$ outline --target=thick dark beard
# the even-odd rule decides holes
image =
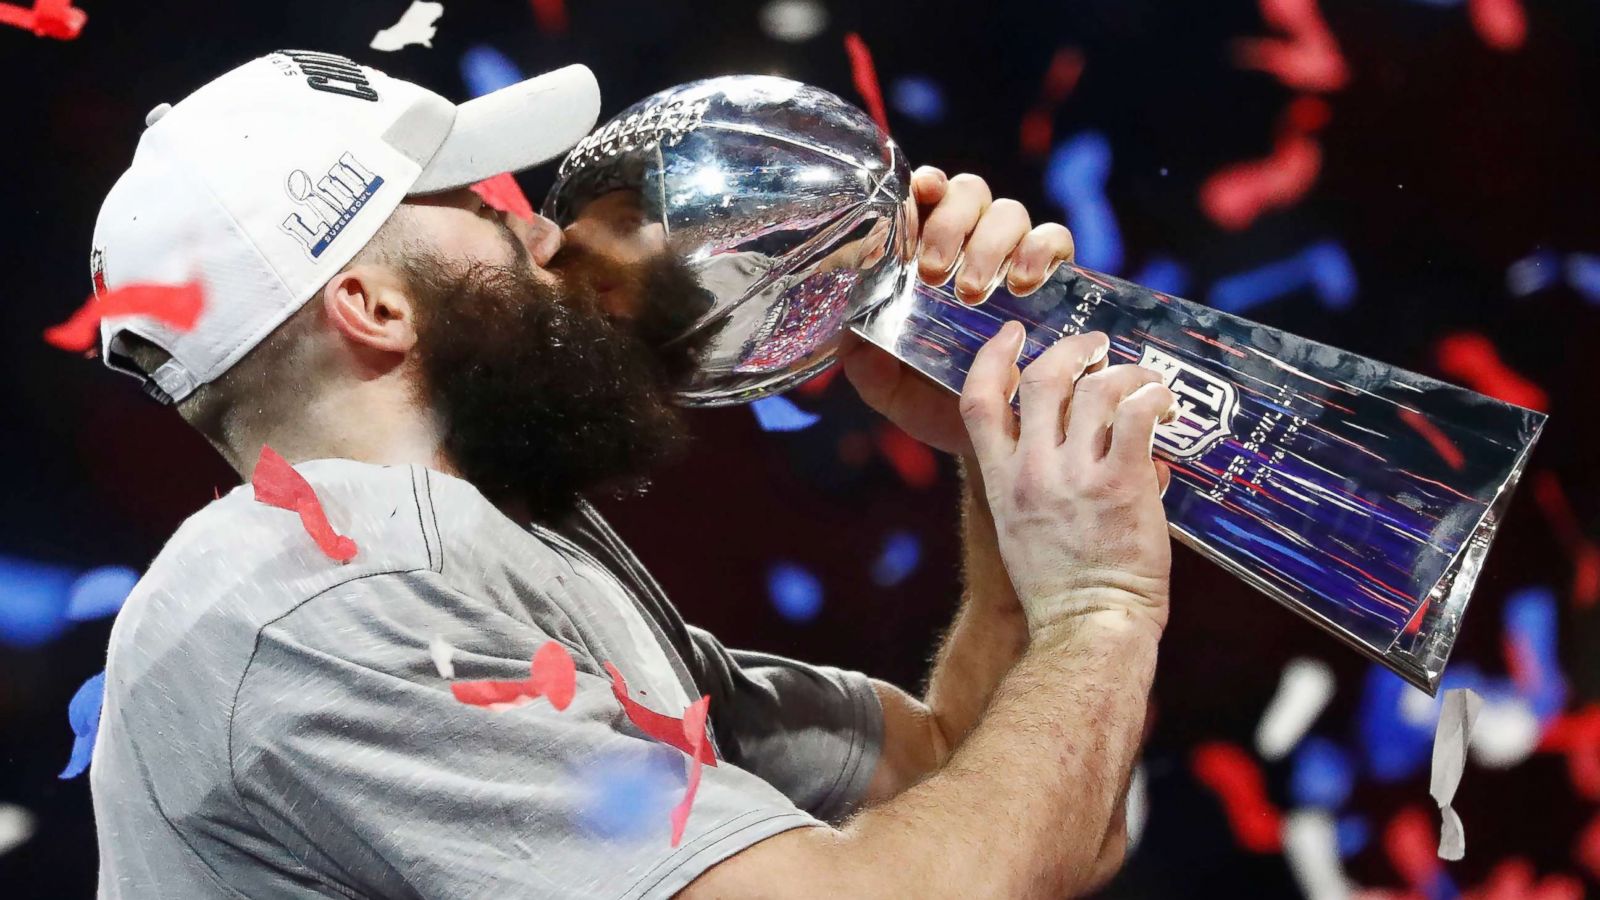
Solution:
[[[651,471],[682,456],[689,433],[669,390],[685,361],[655,351],[635,326],[614,326],[600,309],[586,279],[558,276],[559,290],[538,279],[525,257],[508,266],[475,265],[464,273],[444,261],[426,256],[409,260],[406,267],[416,298],[420,397],[446,421],[445,453],[460,474],[494,502],[521,502],[534,519],[552,523],[572,513],[583,493],[599,489],[622,495],[644,491]],[[667,290],[661,279],[639,272],[640,286]]]

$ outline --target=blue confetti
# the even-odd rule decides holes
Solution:
[[[1569,254],[1566,263],[1566,276],[1568,284],[1586,300],[1591,303],[1600,304],[1600,255],[1580,253]]]
[[[945,99],[942,89],[937,82],[926,76],[910,75],[896,78],[890,86],[890,102],[895,109],[908,118],[920,124],[929,125],[942,121],[945,115]]]
[[[921,560],[921,544],[917,536],[908,531],[897,531],[888,536],[883,549],[873,566],[871,579],[880,586],[890,587],[901,583],[917,569]]]
[[[1532,658],[1524,661],[1528,668],[1528,684],[1520,685],[1522,695],[1527,701],[1541,724],[1546,724],[1565,708],[1568,695],[1568,686],[1560,670],[1558,654],[1558,603],[1555,593],[1548,588],[1534,587],[1516,591],[1508,599],[1503,615],[1505,635],[1516,645],[1527,649]]]
[[[774,396],[754,401],[750,405],[762,430],[770,432],[791,432],[805,429],[820,421],[820,416],[802,410],[786,398],[781,396]]]
[[[1183,295],[1188,288],[1190,277],[1187,268],[1178,261],[1165,257],[1154,257],[1137,273],[1129,280],[1158,292],[1171,295]]]
[[[782,617],[793,622],[808,622],[815,618],[821,610],[823,595],[821,583],[814,575],[804,568],[793,563],[779,562],[771,568],[768,575],[768,591],[773,606]]]
[[[1213,308],[1232,313],[1242,313],[1270,301],[1303,289],[1311,289],[1325,308],[1336,310],[1348,307],[1355,297],[1358,287],[1353,265],[1341,245],[1331,240],[1313,244],[1294,256],[1219,280],[1211,289],[1208,301]]]
[[[1514,262],[1508,267],[1506,277],[1508,290],[1512,295],[1520,297],[1534,293],[1552,286],[1557,282],[1560,276],[1561,263],[1557,254],[1549,250],[1540,250]]]
[[[1120,270],[1124,257],[1123,244],[1116,217],[1105,191],[1113,159],[1109,140],[1100,132],[1086,131],[1071,138],[1053,152],[1046,166],[1045,187],[1048,196],[1065,210],[1068,225],[1074,233],[1077,263],[1089,268],[1114,273]]]
[[[65,780],[74,778],[86,771],[91,763],[103,702],[105,671],[91,677],[81,686],[70,700],[68,708],[68,720],[75,737],[67,765],[58,777]]]
[[[1430,760],[1432,746],[1432,723],[1413,722],[1402,713],[1401,705],[1406,699],[1406,691],[1417,691],[1396,675],[1374,664],[1368,671],[1357,715],[1358,729],[1362,755],[1367,769],[1374,779],[1382,783],[1401,781],[1413,774]]]
[[[1360,853],[1370,841],[1370,825],[1364,817],[1357,814],[1342,815],[1337,821],[1336,829],[1338,852],[1341,858],[1348,858]]]
[[[134,569],[118,566],[103,566],[84,573],[71,585],[64,616],[71,621],[86,621],[116,615],[140,577]]]
[[[69,568],[14,558],[0,557],[0,643],[22,648],[40,646],[61,634],[71,624],[65,616],[70,589],[76,577]]]
[[[638,840],[667,833],[671,808],[678,802],[686,777],[683,754],[661,745],[646,745],[633,751],[611,753],[589,761],[575,774],[579,797],[577,820],[585,830],[602,838],[621,841]]]
[[[1354,764],[1347,752],[1336,743],[1325,738],[1313,736],[1303,741],[1293,757],[1290,790],[1296,805],[1333,810],[1341,808],[1348,799],[1354,786],[1356,776]]]
[[[512,60],[496,48],[488,45],[477,45],[468,49],[460,59],[461,78],[474,98],[523,81],[526,77]]]

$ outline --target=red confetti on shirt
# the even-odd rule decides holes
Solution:
[[[535,214],[530,202],[511,173],[502,173],[470,186],[472,191],[477,194],[491,207],[529,222],[534,221]]]
[[[613,692],[628,718],[638,729],[657,741],[674,747],[708,765],[717,766],[715,751],[708,742],[703,741],[698,745],[691,743],[685,733],[684,720],[655,712],[643,706],[629,696],[625,679],[610,661],[603,664],[611,679]]]
[[[1348,80],[1348,69],[1333,35],[1314,0],[1260,0],[1261,12],[1267,23],[1287,36],[1240,40],[1236,46],[1236,60],[1241,66],[1267,71],[1292,89],[1327,93],[1342,88]]]
[[[79,352],[90,350],[96,344],[101,319],[134,315],[150,316],[179,331],[187,331],[193,328],[204,306],[203,290],[198,280],[182,284],[132,284],[89,298],[68,320],[44,331],[44,338],[50,344],[64,350]]]
[[[1209,742],[1198,747],[1192,754],[1191,765],[1197,779],[1218,795],[1237,841],[1245,849],[1259,853],[1272,853],[1281,850],[1282,816],[1268,797],[1260,768],[1252,757],[1239,747],[1225,742]]]
[[[885,106],[872,57],[869,49],[858,33],[851,32],[845,35],[845,48],[850,60],[853,82],[867,106],[867,110],[875,122],[887,133],[889,128]]]
[[[1446,374],[1466,384],[1475,390],[1504,401],[1535,410],[1544,411],[1548,403],[1546,392],[1535,383],[1513,370],[1500,358],[1498,350],[1489,338],[1477,333],[1463,333],[1445,337],[1437,345],[1436,354],[1440,368]]]
[[[31,8],[8,3],[0,3],[0,24],[9,25],[33,32],[37,36],[65,40],[76,39],[86,24],[87,14],[84,10],[71,6],[70,0],[37,0]]]
[[[675,848],[681,843],[687,820],[701,780],[703,763],[700,756],[706,749],[706,721],[710,700],[710,696],[703,696],[686,710],[682,723],[685,742],[689,745],[690,769],[684,796],[671,812],[670,820],[672,825],[671,846]]]
[[[499,711],[524,704],[542,696],[558,711],[564,711],[570,704],[576,693],[576,665],[568,650],[558,641],[550,640],[541,645],[530,661],[530,677],[520,681],[458,681],[451,684],[451,692],[459,702]]]
[[[339,562],[347,562],[357,554],[357,545],[351,538],[337,534],[330,523],[320,501],[312,487],[282,456],[264,444],[251,478],[256,500],[265,504],[295,512],[299,515],[304,528],[326,555]]]

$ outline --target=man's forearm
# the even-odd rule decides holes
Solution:
[[[982,479],[975,461],[962,459],[962,490],[963,594],[959,610],[938,651],[924,699],[950,751],[959,746],[982,715],[997,687],[1022,655],[1028,641],[1026,621],[1001,558]]]

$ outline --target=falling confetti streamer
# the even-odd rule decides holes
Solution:
[[[1384,830],[1383,844],[1390,863],[1414,889],[1426,897],[1454,896],[1458,892],[1449,880],[1436,854],[1437,842],[1429,816],[1421,807],[1407,807],[1395,815]]]
[[[1296,658],[1284,668],[1276,691],[1258,725],[1255,737],[1256,750],[1265,760],[1273,761],[1283,758],[1294,748],[1333,697],[1335,688],[1333,673],[1325,663],[1314,659]]]
[[[1496,50],[1513,51],[1521,48],[1526,41],[1528,29],[1527,16],[1520,0],[1467,0],[1468,14],[1473,26],[1486,45]]]
[[[1542,722],[1551,721],[1566,705],[1570,688],[1561,671],[1558,653],[1558,632],[1559,606],[1554,591],[1535,587],[1515,591],[1508,598],[1503,611],[1503,626],[1507,667],[1517,693],[1530,704],[1533,713]]]
[[[104,319],[126,316],[149,316],[179,331],[192,330],[201,313],[204,303],[202,287],[198,281],[176,285],[154,284],[132,284],[90,297],[67,321],[46,330],[44,334],[46,342],[63,350],[82,352],[91,349],[98,339],[100,322]]]
[[[79,36],[87,21],[87,13],[83,10],[72,6],[70,0],[36,0],[31,8],[9,3],[0,3],[0,25],[8,25],[30,31],[37,36],[63,40],[73,40]]]
[[[872,568],[872,581],[882,587],[891,587],[899,584],[917,570],[922,558],[921,542],[914,533],[902,530],[890,534],[885,541],[883,548]]]
[[[768,593],[774,608],[786,620],[799,623],[812,621],[820,613],[823,603],[823,591],[820,579],[803,567],[792,563],[778,562],[770,568],[767,579]]]
[[[567,32],[569,25],[569,16],[564,0],[530,0],[536,23],[541,32],[548,35],[559,36]]]
[[[295,512],[299,515],[304,528],[323,552],[332,559],[344,563],[354,558],[358,549],[354,540],[335,532],[312,486],[280,455],[268,446],[263,445],[251,479],[256,500],[267,505]]]
[[[1121,270],[1124,256],[1122,236],[1106,190],[1112,164],[1112,150],[1108,139],[1099,131],[1086,131],[1072,137],[1055,150],[1046,165],[1045,188],[1047,195],[1065,211],[1068,225],[1073,232],[1076,246],[1076,261],[1085,267],[1112,273]]]
[[[1294,877],[1308,900],[1344,900],[1352,896],[1353,886],[1343,870],[1338,835],[1338,826],[1330,815],[1324,812],[1299,810],[1286,815],[1282,841],[1285,858]]]
[[[1567,284],[1591,304],[1600,304],[1600,255],[1585,253],[1573,253],[1567,257],[1564,269]]]
[[[1586,536],[1574,515],[1566,494],[1554,473],[1549,471],[1541,471],[1533,475],[1532,480],[1535,497],[1543,513],[1574,564],[1573,582],[1570,590],[1574,605],[1580,609],[1591,607],[1600,596],[1600,546]]]
[[[1023,118],[1020,129],[1019,143],[1024,154],[1033,158],[1043,157],[1047,154],[1053,137],[1054,117],[1059,107],[1075,89],[1083,73],[1086,61],[1083,52],[1076,48],[1058,48],[1054,54],[1045,74],[1038,102]]]
[[[428,647],[431,658],[440,677],[446,679],[454,679],[455,675],[453,660],[456,649],[441,636],[435,635],[430,640]]]
[[[710,696],[702,696],[699,700],[690,705],[683,719],[683,732],[688,751],[690,769],[685,792],[681,801],[672,811],[670,820],[672,825],[671,846],[675,848],[681,843],[686,824],[701,781],[703,763],[701,757],[706,749],[706,721],[710,700]]]
[[[937,82],[926,76],[910,75],[896,78],[890,85],[890,100],[894,108],[907,118],[923,125],[933,125],[943,121],[945,114],[945,100],[943,90]]]
[[[1522,297],[1547,289],[1557,283],[1561,279],[1562,269],[1560,258],[1555,252],[1547,250],[1539,250],[1512,263],[1507,269],[1507,290],[1515,296]]]
[[[462,55],[459,66],[462,79],[473,97],[481,96],[518,83],[525,80],[525,75],[513,61],[498,49],[488,45],[477,45],[470,48]]]
[[[763,431],[774,432],[792,432],[806,429],[821,420],[821,416],[804,411],[786,398],[779,396],[773,396],[754,401],[750,405],[759,425]]]
[[[1541,751],[1565,754],[1569,777],[1578,795],[1589,801],[1600,801],[1600,707],[1592,704],[1575,711],[1565,712],[1555,718],[1544,731],[1539,747]]]
[[[774,0],[764,6],[760,15],[760,23],[763,30],[774,39],[792,43],[800,43],[816,37],[824,31],[828,23],[827,9],[814,0]]]
[[[1511,369],[1501,358],[1498,350],[1491,340],[1483,335],[1474,333],[1461,333],[1445,337],[1438,342],[1435,353],[1440,369],[1447,375],[1479,392],[1513,404],[1540,411],[1548,411],[1548,398],[1546,392],[1533,382]]]
[[[1200,187],[1199,202],[1203,211],[1223,229],[1236,231],[1245,229],[1266,212],[1286,208],[1300,201],[1315,183],[1322,169],[1322,148],[1313,137],[1326,123],[1330,113],[1326,103],[1316,97],[1301,97],[1292,104],[1280,124],[1272,153],[1265,159],[1230,165],[1209,176]]]
[[[1191,766],[1197,779],[1218,795],[1238,845],[1255,853],[1273,853],[1281,850],[1282,830],[1282,816],[1267,796],[1264,778],[1254,759],[1237,746],[1222,742],[1208,742],[1195,749],[1191,757]]]
[[[1190,274],[1188,268],[1178,261],[1167,257],[1153,257],[1129,280],[1157,292],[1172,295],[1182,295],[1186,293],[1190,283]]]
[[[541,645],[530,661],[530,677],[521,681],[465,681],[451,683],[452,693],[459,702],[488,708],[497,712],[529,703],[540,697],[547,699],[556,711],[564,711],[570,704],[576,693],[576,666],[568,650],[559,641],[550,640]]]
[[[1465,843],[1462,823],[1452,804],[1464,771],[1472,732],[1482,701],[1476,693],[1467,689],[1445,690],[1434,743],[1429,793],[1439,806],[1442,822],[1437,854],[1442,859],[1456,861],[1464,857]]]
[[[1290,792],[1297,806],[1320,808],[1331,812],[1341,808],[1348,799],[1354,787],[1356,776],[1355,766],[1348,753],[1336,743],[1325,738],[1314,737],[1305,741],[1295,753],[1290,781]]]
[[[1325,309],[1342,310],[1351,304],[1357,291],[1357,282],[1353,265],[1340,243],[1329,240],[1315,243],[1294,256],[1219,280],[1212,287],[1208,295],[1208,303],[1219,310],[1239,314],[1297,291],[1309,289]]]
[[[0,803],[0,855],[7,853],[26,842],[32,837],[36,829],[36,817],[24,807],[9,803]]]
[[[690,741],[682,719],[655,712],[629,697],[626,681],[614,664],[608,661],[603,664],[612,682],[613,694],[622,706],[627,718],[641,731],[658,742],[674,747],[708,765],[714,766],[718,765],[715,753],[709,742],[702,740],[697,744]]]
[[[1288,36],[1239,40],[1235,48],[1235,58],[1240,66],[1268,72],[1292,89],[1316,92],[1338,91],[1348,80],[1348,70],[1335,38],[1324,20],[1315,0],[1260,0],[1261,13],[1267,23]]]
[[[515,216],[527,222],[534,222],[535,214],[530,202],[512,174],[502,173],[471,185],[471,190],[480,196],[487,205],[504,213]]]
[[[910,487],[921,489],[929,488],[936,482],[938,474],[938,462],[932,450],[893,425],[883,423],[873,431],[874,440],[879,450],[903,482]]]
[[[872,118],[886,133],[889,128],[884,102],[872,57],[869,49],[858,33],[850,32],[844,37],[845,48],[850,60],[853,81]]]
[[[371,49],[383,52],[392,52],[411,45],[419,45],[430,48],[437,29],[435,24],[445,11],[442,3],[425,0],[414,0],[394,25],[378,31],[369,45]]]
[[[113,616],[118,612],[139,579],[139,573],[130,568],[121,566],[104,566],[89,570],[75,580],[71,586],[64,615],[68,620],[80,622]]]
[[[86,680],[74,694],[68,705],[68,719],[74,738],[68,763],[58,777],[63,780],[75,778],[88,769],[91,763],[102,709],[106,673],[102,671]]]

